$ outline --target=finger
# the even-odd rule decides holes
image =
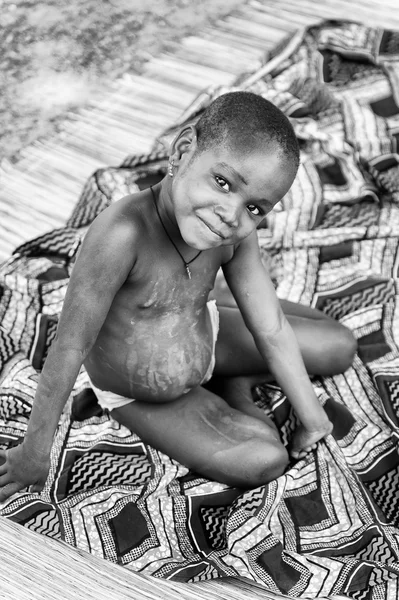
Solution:
[[[317,447],[317,443],[315,443],[305,448],[304,450],[309,453],[310,452],[316,449]]]
[[[4,449],[0,449],[0,465],[2,465],[6,462],[7,456],[7,451]]]
[[[7,473],[1,475],[0,478],[0,487],[3,487],[9,483],[10,483],[11,479],[9,473],[5,472]]]
[[[305,457],[307,454],[308,453],[304,450],[298,450],[296,451],[291,451],[291,455],[294,459],[298,460]]]
[[[44,486],[44,484],[36,484],[29,487],[29,491],[33,493],[39,493],[43,490]]]
[[[300,453],[301,455],[300,451],[291,451],[291,455],[295,460],[296,458],[296,460],[300,458]]]
[[[4,464],[0,466],[0,476],[5,475],[3,474],[7,473],[7,466],[8,465]]]
[[[5,486],[1,489],[0,490],[0,502],[2,502],[6,500],[12,496],[16,493],[24,488],[24,485],[20,483],[10,483]]]

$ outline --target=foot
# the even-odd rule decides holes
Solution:
[[[299,459],[305,457],[306,455],[317,447],[317,443],[332,431],[334,425],[329,421],[328,421],[317,429],[308,430],[301,424],[294,433],[293,441],[291,446],[290,455],[295,459]]]

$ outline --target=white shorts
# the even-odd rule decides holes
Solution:
[[[212,353],[211,360],[206,373],[201,383],[202,385],[211,379],[215,365],[215,349],[219,328],[219,315],[215,300],[209,300],[207,303],[212,329]],[[110,411],[128,404],[135,401],[135,399],[121,396],[110,391],[102,390],[98,388],[90,381],[93,390],[101,407]]]

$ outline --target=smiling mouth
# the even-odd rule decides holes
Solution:
[[[221,234],[218,230],[212,227],[209,223],[205,221],[200,217],[199,218],[204,224],[212,233],[220,238],[220,239],[225,240],[226,238],[225,236]]]

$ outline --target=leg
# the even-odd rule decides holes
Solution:
[[[351,366],[356,350],[356,341],[349,329],[317,310],[281,300],[284,311],[297,339],[307,371],[311,375],[331,375],[343,372]],[[267,366],[257,350],[255,343],[242,318],[238,308],[218,306],[220,315],[220,328],[216,348],[216,366],[215,373],[222,376],[251,375],[267,373]]]
[[[146,442],[205,477],[233,486],[245,488],[253,488],[265,484],[283,473],[288,463],[288,457],[275,429],[270,427],[262,420],[244,414],[230,407],[222,398],[199,386],[173,402],[163,403],[154,403],[134,402],[111,412],[112,416],[122,424],[134,431]]]
[[[246,327],[238,309],[219,307],[220,319],[219,335],[216,346],[216,362],[211,389],[216,389],[229,405],[245,414],[254,416],[266,422],[270,422],[269,418],[252,402],[252,388],[255,384],[270,380],[270,374],[267,374],[267,366],[257,349],[252,336]],[[308,373],[327,375],[337,372],[338,367],[347,368],[350,364],[340,363],[329,364],[335,357],[331,350],[334,340],[338,336],[335,322],[329,319],[317,318],[312,321],[306,317],[291,316],[290,321],[297,336]],[[316,431],[308,431],[302,424],[297,428],[292,444],[291,453],[294,458],[300,458],[315,447],[317,442],[331,432],[332,425],[327,418]],[[340,349],[335,347],[334,352]]]
[[[343,372],[351,366],[357,347],[357,343],[351,331],[337,321],[327,316],[319,310],[285,300],[280,300],[281,307],[296,335],[308,373],[312,375],[331,375]],[[249,332],[244,333],[246,328],[242,320],[227,311],[223,316],[227,328],[230,328],[235,319],[239,328],[238,343],[244,345],[244,353],[254,365],[251,374],[264,372],[264,363],[259,365],[255,359],[259,354]],[[213,296],[216,300],[221,316],[221,333],[220,338],[223,334],[222,308],[238,309],[234,298],[223,276],[219,272],[215,285]],[[232,335],[227,343],[235,343],[234,326],[230,331]],[[261,368],[259,372],[256,363]],[[233,367],[235,375],[238,372]]]
[[[265,383],[270,377],[265,373],[260,375],[251,375],[231,377],[219,377],[215,375],[205,386],[209,390],[223,398],[231,407],[245,414],[261,420],[278,433],[278,431],[273,421],[266,415],[264,411],[257,407],[253,400],[253,395],[252,390],[255,385]]]

